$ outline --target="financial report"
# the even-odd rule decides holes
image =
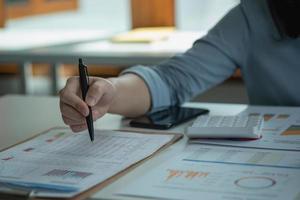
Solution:
[[[288,152],[282,153],[267,151],[224,147],[191,145],[187,150],[176,157],[166,161],[161,165],[153,169],[124,188],[117,192],[117,195],[132,197],[171,199],[181,199],[194,200],[199,198],[209,200],[218,200],[239,199],[244,200],[248,199],[257,200],[283,200],[281,199],[291,200],[299,198],[300,192],[299,188],[300,180],[299,159],[296,163],[292,161],[293,158],[298,159],[294,156],[299,156],[298,152]]]
[[[111,177],[121,171],[141,160],[151,155],[164,145],[172,140],[173,135],[141,134],[139,133],[97,130],[95,133],[95,141],[91,143],[87,132],[76,134],[67,129],[54,129],[35,138],[0,153],[0,182],[13,184],[31,186],[41,188],[48,188],[57,189],[56,192],[52,192],[44,191],[37,194],[38,196],[47,197],[71,197],[86,190],[95,185]]]

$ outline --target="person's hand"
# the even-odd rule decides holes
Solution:
[[[91,106],[94,121],[103,116],[107,112],[115,97],[116,89],[112,81],[106,79],[94,77],[89,77],[89,89],[86,97],[86,101],[84,102],[81,97],[81,92],[79,80],[79,77],[72,77],[67,80],[66,86],[60,91],[60,108],[63,120],[65,124],[69,125],[73,132],[78,132],[87,129],[85,117],[89,114],[88,106]]]

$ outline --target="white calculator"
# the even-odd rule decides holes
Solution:
[[[255,139],[260,138],[264,120],[261,115],[252,115],[248,116],[238,115],[231,116],[209,115],[200,115],[194,122],[191,126],[187,128],[186,133],[189,138],[236,138],[251,139]]]

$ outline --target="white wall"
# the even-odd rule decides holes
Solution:
[[[73,12],[65,12],[29,17],[9,21],[6,27],[16,29],[32,28],[45,29],[61,29],[59,28],[70,29],[84,28],[89,29],[103,29],[117,31],[129,30],[131,26],[130,5],[130,0],[80,0],[80,7],[79,11]],[[176,0],[176,23],[178,28],[182,30],[207,30],[212,26],[232,7],[239,3],[239,0]]]
[[[21,19],[9,20],[6,27],[10,29],[76,29],[104,29],[108,30],[117,31],[127,30],[130,26],[130,9],[129,0],[80,0],[79,2],[80,6],[78,11],[62,12],[22,18]]]
[[[184,30],[207,30],[220,20],[230,9],[239,3],[239,0],[176,0],[176,23],[178,28]]]

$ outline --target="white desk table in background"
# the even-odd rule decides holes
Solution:
[[[26,94],[28,89],[28,80],[32,74],[31,67],[32,63],[36,61],[40,54],[32,54],[32,50],[42,48],[47,48],[59,45],[75,44],[79,42],[87,42],[101,39],[109,37],[112,33],[107,31],[99,30],[57,30],[53,29],[49,30],[31,29],[27,30],[21,29],[14,30],[6,29],[0,29],[0,63],[14,63],[18,64],[20,73],[20,78],[21,92]],[[58,61],[54,62],[48,59],[42,59],[37,62],[43,62],[47,63],[51,65],[50,77],[52,82],[52,90],[55,94],[57,90],[57,85],[58,67],[59,69]]]
[[[79,57],[83,58],[86,64],[109,65],[122,68],[138,64],[149,65],[154,65],[176,54],[182,53],[191,47],[195,40],[205,35],[205,31],[194,32],[188,31],[176,31],[166,40],[148,44],[116,44],[112,43],[108,40],[114,33],[91,31],[91,33],[77,32],[73,32],[74,37],[70,32],[63,33],[55,32],[45,34],[43,37],[43,31],[32,31],[32,35],[30,38],[30,31],[24,33],[20,30],[19,36],[17,31],[12,33],[0,31],[0,63],[19,63],[20,65],[22,92],[25,94],[27,93],[28,77],[31,73],[31,64],[35,62],[40,63],[47,63],[51,64],[52,93],[56,95],[57,91],[58,72],[60,64],[77,64]],[[78,38],[76,41],[76,35]]]

